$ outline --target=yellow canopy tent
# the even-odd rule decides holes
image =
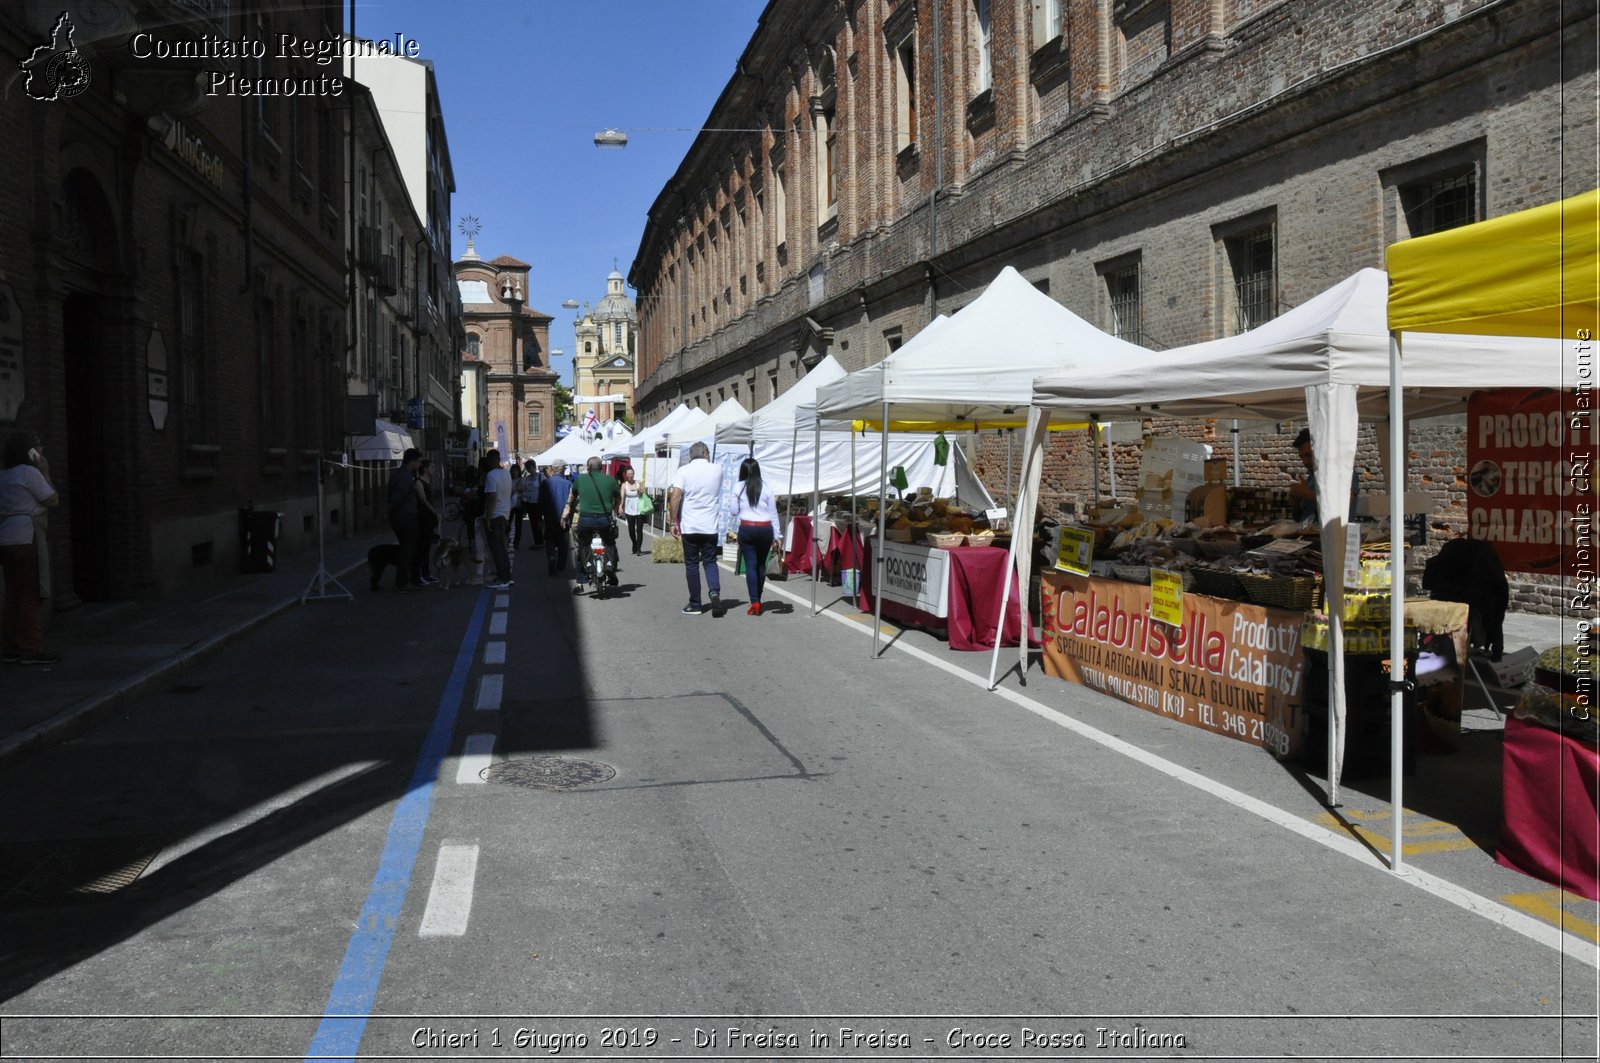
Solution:
[[[1592,338],[1596,325],[1596,309],[1600,302],[1600,189],[1518,213],[1390,245],[1387,260],[1390,281],[1388,315],[1390,330],[1578,339]]]
[[[1591,346],[1600,306],[1600,189],[1491,220],[1393,244],[1388,248],[1390,355],[1390,483],[1403,483],[1405,446],[1403,413],[1404,331],[1560,339],[1574,356]],[[1404,675],[1404,585],[1401,559],[1391,554],[1391,571],[1395,573],[1391,626],[1391,675]],[[1391,797],[1395,810],[1403,807],[1401,768],[1403,695],[1398,686],[1391,689]],[[1402,864],[1401,815],[1393,816],[1391,867],[1398,871]],[[1391,490],[1391,528],[1403,528],[1402,491]]]

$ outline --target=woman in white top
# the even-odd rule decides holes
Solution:
[[[43,651],[43,602],[48,593],[49,572],[45,536],[45,511],[58,505],[59,498],[49,479],[49,468],[37,436],[27,431],[11,433],[4,445],[0,473],[0,567],[4,573],[3,643],[4,661],[9,664],[47,665],[59,663],[61,658]]]
[[[639,502],[642,489],[637,482],[631,466],[624,466],[620,472],[620,484],[623,506],[623,514],[626,518],[633,556],[642,555],[643,528],[644,516],[640,513]]]
[[[781,527],[774,496],[771,490],[763,486],[758,462],[752,457],[742,461],[739,474],[741,486],[737,496],[739,504],[738,546],[744,566],[751,603],[746,611],[750,615],[761,615],[766,564],[769,553],[775,546],[781,550]]]

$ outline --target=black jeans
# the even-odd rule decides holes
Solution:
[[[404,514],[390,513],[389,522],[398,542],[398,550],[396,560],[396,589],[414,584],[412,563],[417,551],[420,532],[418,519],[416,513]]]
[[[765,568],[775,537],[770,524],[756,526],[740,526],[738,533],[739,551],[745,567],[745,574],[751,603],[761,603],[765,579]]]
[[[431,564],[432,545],[437,531],[438,519],[434,514],[426,511],[419,511],[417,540],[411,564],[411,577],[413,581],[432,577]]]
[[[647,519],[647,515],[627,515],[628,533],[631,541],[633,553],[637,554],[642,551],[643,533],[643,526]]]
[[[681,538],[691,606],[700,607],[702,603],[700,569],[704,568],[707,589],[712,596],[720,597],[720,574],[717,562],[719,536],[714,533],[701,534],[695,533],[682,533]]]
[[[566,529],[562,527],[559,517],[547,515],[543,517],[544,544],[549,573],[564,572],[568,566],[571,539]]]

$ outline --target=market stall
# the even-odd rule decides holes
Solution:
[[[1600,323],[1600,189],[1529,210],[1392,245],[1387,252],[1392,281],[1386,308],[1392,381],[1391,423],[1400,423],[1402,395],[1429,377],[1426,359],[1418,359],[1430,333],[1474,333],[1542,339],[1555,343],[1554,366],[1508,364],[1509,385],[1581,389],[1571,411],[1575,421],[1586,417],[1593,431],[1594,338]],[[1501,861],[1528,873],[1600,900],[1600,854],[1594,840],[1600,833],[1595,797],[1600,765],[1589,744],[1575,743],[1566,726],[1592,722],[1593,671],[1588,673],[1587,701],[1561,713],[1541,724],[1507,721]],[[1561,573],[1571,575],[1577,567],[1576,551],[1562,551]],[[1577,602],[1585,621],[1597,612],[1591,592]],[[1395,806],[1402,802],[1399,774],[1392,781]],[[1582,632],[1584,657],[1592,656],[1588,632]],[[1398,750],[1404,735],[1396,728],[1391,740]],[[1398,815],[1393,848],[1399,865]],[[1593,493],[1596,482],[1591,473],[1584,485]]]
[[[1387,278],[1380,270],[1364,270],[1246,334],[1165,351],[1160,375],[1139,367],[1115,367],[1102,372],[1063,372],[1040,377],[1035,384],[1019,491],[1018,518],[1027,519],[1037,498],[1046,431],[1052,418],[1149,418],[1158,423],[1171,417],[1308,420],[1315,447],[1319,519],[1315,527],[1318,550],[1311,573],[1304,571],[1312,555],[1290,558],[1258,557],[1250,571],[1278,582],[1320,575],[1332,637],[1328,681],[1328,801],[1337,805],[1345,703],[1343,641],[1347,525],[1358,420],[1388,417],[1390,381],[1386,320]],[[1473,389],[1561,384],[1561,355],[1555,344],[1529,339],[1429,334],[1408,347],[1408,389],[1417,388],[1411,411],[1417,415],[1456,412]],[[1027,551],[1014,552],[1013,562],[1024,580],[1033,560]],[[1392,456],[1404,462],[1403,435]],[[1395,570],[1395,584],[1403,588],[1403,565]],[[1024,652],[1018,666],[1024,674],[1028,663]],[[1398,506],[1403,492],[1390,492]]]
[[[1006,267],[977,298],[938,327],[931,326],[879,363],[818,390],[817,414],[820,418],[867,422],[882,429],[885,473],[890,430],[963,430],[1021,426],[1032,395],[1032,380],[1039,375],[1084,366],[1127,364],[1149,368],[1149,351],[1107,335],[1039,291],[1012,267]],[[888,506],[878,507],[877,542],[886,541]],[[881,653],[881,604],[875,616],[872,655]],[[1018,517],[1031,503],[1018,500]],[[879,486],[878,498],[886,498],[886,485]],[[1026,513],[1031,543],[1031,509]],[[1024,603],[1013,598],[1020,613]],[[882,555],[873,564],[882,569]]]

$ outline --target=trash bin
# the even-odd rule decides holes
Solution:
[[[275,571],[276,557],[276,543],[281,525],[282,513],[242,507],[239,511],[240,521],[240,571],[244,573],[270,573]]]

